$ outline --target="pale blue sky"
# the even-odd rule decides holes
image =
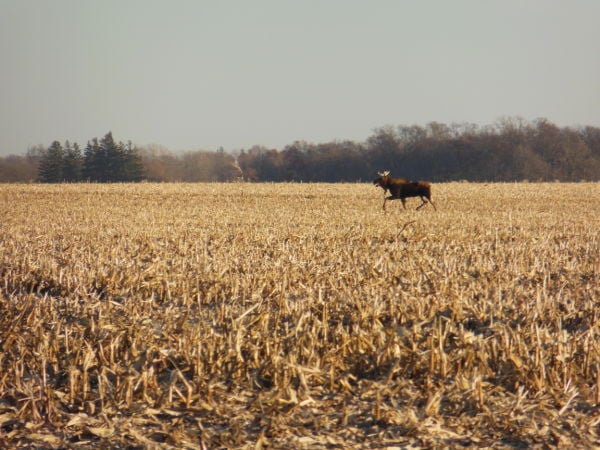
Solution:
[[[363,141],[378,127],[386,125],[467,122],[488,125],[503,117],[519,116],[529,121],[543,116],[561,126],[600,125],[600,1],[596,0],[446,0],[432,1],[374,0],[188,0],[0,0],[0,155],[25,153],[28,147],[68,139],[82,144],[111,130],[116,139],[143,145],[158,144],[173,150],[232,150],[259,145],[280,148],[298,139],[316,143],[337,139]]]

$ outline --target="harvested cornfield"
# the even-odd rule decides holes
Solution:
[[[492,447],[497,448],[587,448],[600,445],[600,184],[433,184],[435,206],[414,210],[421,200],[409,198],[406,211],[395,201],[382,211],[382,191],[369,184],[233,184],[43,185],[0,185],[0,447],[64,448],[308,448]]]

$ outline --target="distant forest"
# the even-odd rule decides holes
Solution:
[[[516,118],[506,118],[483,128],[473,124],[446,124],[435,122],[422,126],[386,126],[375,130],[365,142],[336,141],[319,144],[297,141],[280,149],[271,149],[260,146],[229,153],[222,150],[173,152],[158,146],[137,147],[130,143],[116,142],[110,132],[100,139],[91,139],[83,149],[76,143],[54,141],[49,147],[31,147],[24,156],[13,155],[0,158],[0,182],[38,182],[47,183],[70,182],[209,182],[213,181],[288,182],[344,182],[367,181],[373,179],[377,171],[388,170],[395,176],[439,182],[464,180],[478,182],[535,181],[600,181],[600,128],[591,126],[561,128],[544,118],[529,122]]]

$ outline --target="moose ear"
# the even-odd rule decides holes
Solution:
[[[378,176],[382,176],[381,177],[385,176],[385,173],[381,172],[377,172]]]
[[[389,176],[390,172],[388,171],[384,171],[382,175],[380,176]]]

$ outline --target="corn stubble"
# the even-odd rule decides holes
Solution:
[[[419,200],[409,201],[405,212],[394,202],[381,212],[381,191],[368,184],[280,184],[3,185],[0,190],[0,442],[2,446],[176,448],[362,448],[420,446],[494,446],[498,448],[537,446],[591,447],[599,444],[600,408],[599,272],[600,184],[435,184],[432,195],[438,207],[413,211]]]

